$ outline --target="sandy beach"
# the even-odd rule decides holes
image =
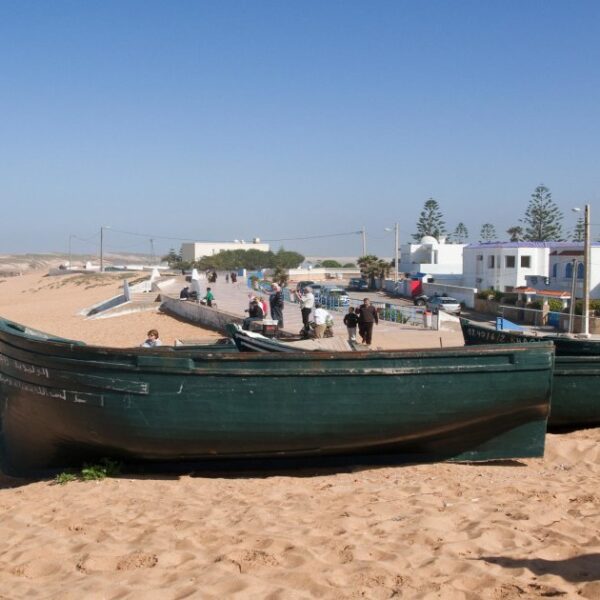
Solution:
[[[600,428],[548,435],[545,458],[489,464],[441,464],[394,467],[243,473],[235,472],[131,473],[125,468],[116,478],[59,485],[52,480],[33,481],[0,476],[0,598],[114,599],[253,598],[437,598],[448,599],[577,598],[600,599]],[[159,314],[145,313],[87,322],[77,312],[120,291],[121,279],[50,278],[34,273],[0,281],[0,315],[48,332],[93,343],[120,346],[137,346],[149,328],[157,327],[166,344],[177,338],[215,338],[221,336]]]

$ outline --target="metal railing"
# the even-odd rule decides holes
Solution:
[[[423,307],[400,306],[385,302],[372,301],[372,305],[376,307],[381,320],[396,323],[408,324],[413,326],[424,327]],[[337,296],[316,296],[315,301],[319,303],[328,310],[336,312],[347,312],[349,307],[353,306],[356,310],[364,301],[353,298],[343,299]],[[272,284],[268,281],[257,281],[257,290],[252,281],[248,278],[247,283],[249,288],[266,295],[272,294]],[[292,294],[290,289],[286,287],[282,289],[284,300],[291,303],[297,303],[296,297]]]

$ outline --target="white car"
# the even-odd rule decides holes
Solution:
[[[454,298],[447,296],[436,296],[427,300],[426,304],[428,309],[434,312],[437,311],[443,311],[452,314],[460,315],[461,309],[462,308],[460,302]]]
[[[342,306],[348,306],[350,302],[350,299],[345,289],[341,287],[333,286],[325,286],[321,292],[319,301],[331,308]]]

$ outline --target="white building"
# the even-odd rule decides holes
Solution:
[[[583,264],[584,252],[583,243],[569,242],[559,243],[554,241],[550,244],[549,259],[549,269],[544,277],[532,276],[527,277],[527,285],[538,290],[546,289],[558,291],[571,292],[573,278],[575,274],[575,297],[580,299],[583,295],[583,287],[584,269]],[[590,292],[590,298],[595,299],[600,298],[600,244],[594,243],[591,247]]]
[[[261,243],[259,238],[254,238],[253,242],[240,241],[236,240],[232,242],[187,242],[182,244],[181,249],[182,260],[188,262],[196,261],[203,257],[215,255],[222,251],[231,250],[250,250],[252,249],[266,252],[270,250],[270,245],[267,243]]]
[[[413,275],[417,273],[424,273],[436,276],[460,276],[463,272],[463,249],[467,245],[463,244],[446,243],[444,239],[439,240],[430,236],[424,236],[419,243],[401,244],[399,271]]]
[[[550,250],[557,242],[495,242],[470,244],[463,249],[463,285],[480,289],[491,289],[509,292],[516,288],[527,285],[527,276],[547,277],[549,273],[549,260]]]

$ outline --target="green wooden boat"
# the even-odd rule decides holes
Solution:
[[[382,456],[414,461],[446,459],[483,460],[542,456],[552,380],[553,352],[552,344],[499,346],[415,351],[311,353],[244,353],[190,348],[120,349],[91,346],[52,336],[0,319],[0,448],[3,467],[10,472],[38,471],[75,466],[104,457],[131,461],[198,461],[292,457]]]
[[[530,343],[546,343],[550,341],[555,344],[556,352],[553,387],[549,425],[555,427],[600,426],[600,340],[580,339],[558,335],[534,335],[523,331],[515,332],[496,329],[461,317],[461,326],[466,345]]]

